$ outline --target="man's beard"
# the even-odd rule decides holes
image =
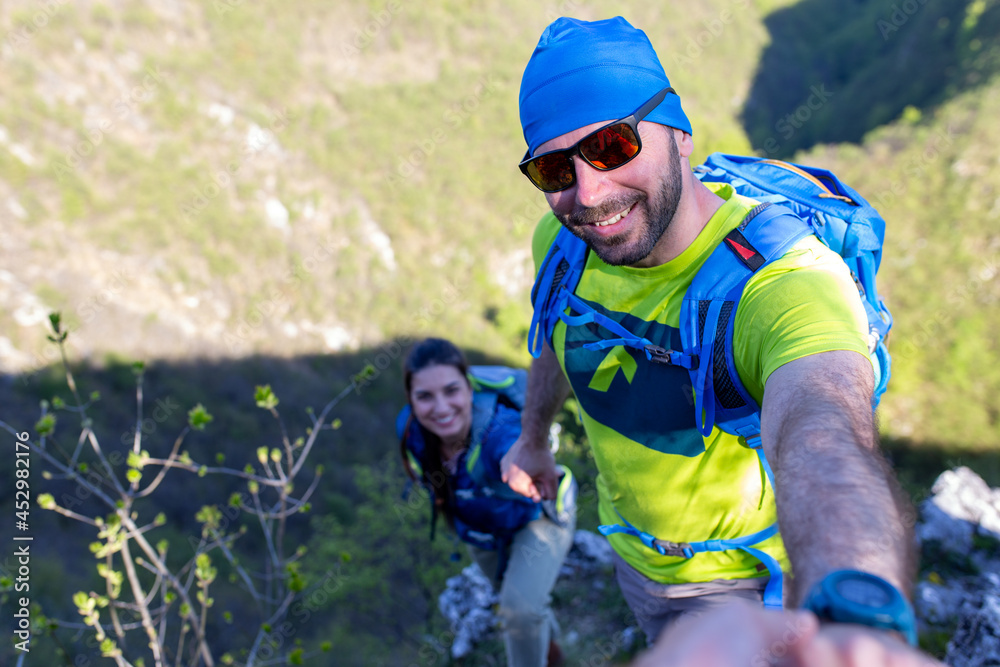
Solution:
[[[571,232],[582,240],[607,264],[617,266],[638,264],[648,256],[672,222],[681,198],[682,183],[680,158],[673,132],[668,130],[670,138],[669,163],[663,172],[661,185],[652,202],[643,192],[622,196],[607,200],[597,207],[587,209],[582,212],[559,217],[561,221]],[[606,238],[589,233],[590,225],[626,209],[631,206],[644,208],[646,221],[642,229],[638,229],[638,239],[629,239],[636,231]]]

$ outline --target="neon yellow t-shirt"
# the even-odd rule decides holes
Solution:
[[[617,337],[593,324],[570,327],[560,321],[553,332],[553,348],[580,404],[583,421],[598,467],[599,516],[603,524],[621,524],[616,510],[635,527],[667,541],[682,542],[737,538],[765,529],[777,520],[772,489],[767,488],[761,505],[762,483],[758,457],[735,437],[716,428],[705,438],[696,429],[690,380],[683,369],[651,363],[642,354],[621,346],[600,350],[584,350],[584,343]],[[759,270],[748,283],[736,313],[734,343],[737,373],[748,391],[760,405],[768,376],[783,364],[808,355],[832,350],[853,350],[868,357],[866,314],[845,262],[813,236],[807,236],[777,260]],[[720,242],[758,202],[735,194],[729,184],[705,183],[725,201],[692,244],[673,261],[649,269],[607,265],[591,252],[575,294],[631,331],[667,348],[681,349],[678,328],[681,301],[696,272]],[[669,584],[764,576],[768,573],[759,560],[739,550],[700,553],[689,559],[659,555],[631,535],[610,535],[611,546],[630,564],[652,580]],[[534,264],[539,267],[561,226],[550,212],[538,223],[533,241]],[[779,534],[756,546],[778,559],[786,573],[791,569]]]

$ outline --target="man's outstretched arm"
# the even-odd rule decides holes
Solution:
[[[780,528],[793,567],[794,583],[789,602],[793,607],[801,603],[811,587],[834,569],[857,569],[883,577],[909,598],[915,564],[912,543],[913,515],[879,449],[877,433],[870,402],[875,381],[869,360],[856,352],[834,351],[807,356],[779,367],[767,380],[762,407],[762,444],[775,473],[777,511]]]
[[[521,435],[501,461],[502,479],[515,491],[536,500],[556,498],[557,480],[554,458],[548,446],[548,435],[550,426],[556,414],[569,394],[570,386],[564,376],[554,351],[546,344],[538,358],[533,361],[529,373],[522,419]]]

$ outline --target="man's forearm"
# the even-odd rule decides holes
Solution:
[[[764,398],[773,400],[770,411],[766,405],[763,418],[765,449],[774,468],[779,525],[792,564],[795,581],[791,602],[798,605],[813,584],[835,569],[860,569],[883,577],[908,595],[912,580],[914,561],[912,534],[914,517],[878,447],[876,430],[868,402],[849,389],[856,380],[849,371],[840,377],[819,372],[811,375],[809,383],[788,385],[788,391]]]
[[[569,394],[570,388],[553,350],[546,343],[539,357],[532,362],[526,389],[525,407],[522,413],[522,435],[527,437],[529,442],[537,447],[546,445],[549,428],[555,416]]]

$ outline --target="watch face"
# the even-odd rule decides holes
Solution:
[[[851,602],[873,608],[880,608],[889,605],[892,601],[889,592],[875,581],[851,578],[842,580],[836,583],[836,591],[843,598]]]

